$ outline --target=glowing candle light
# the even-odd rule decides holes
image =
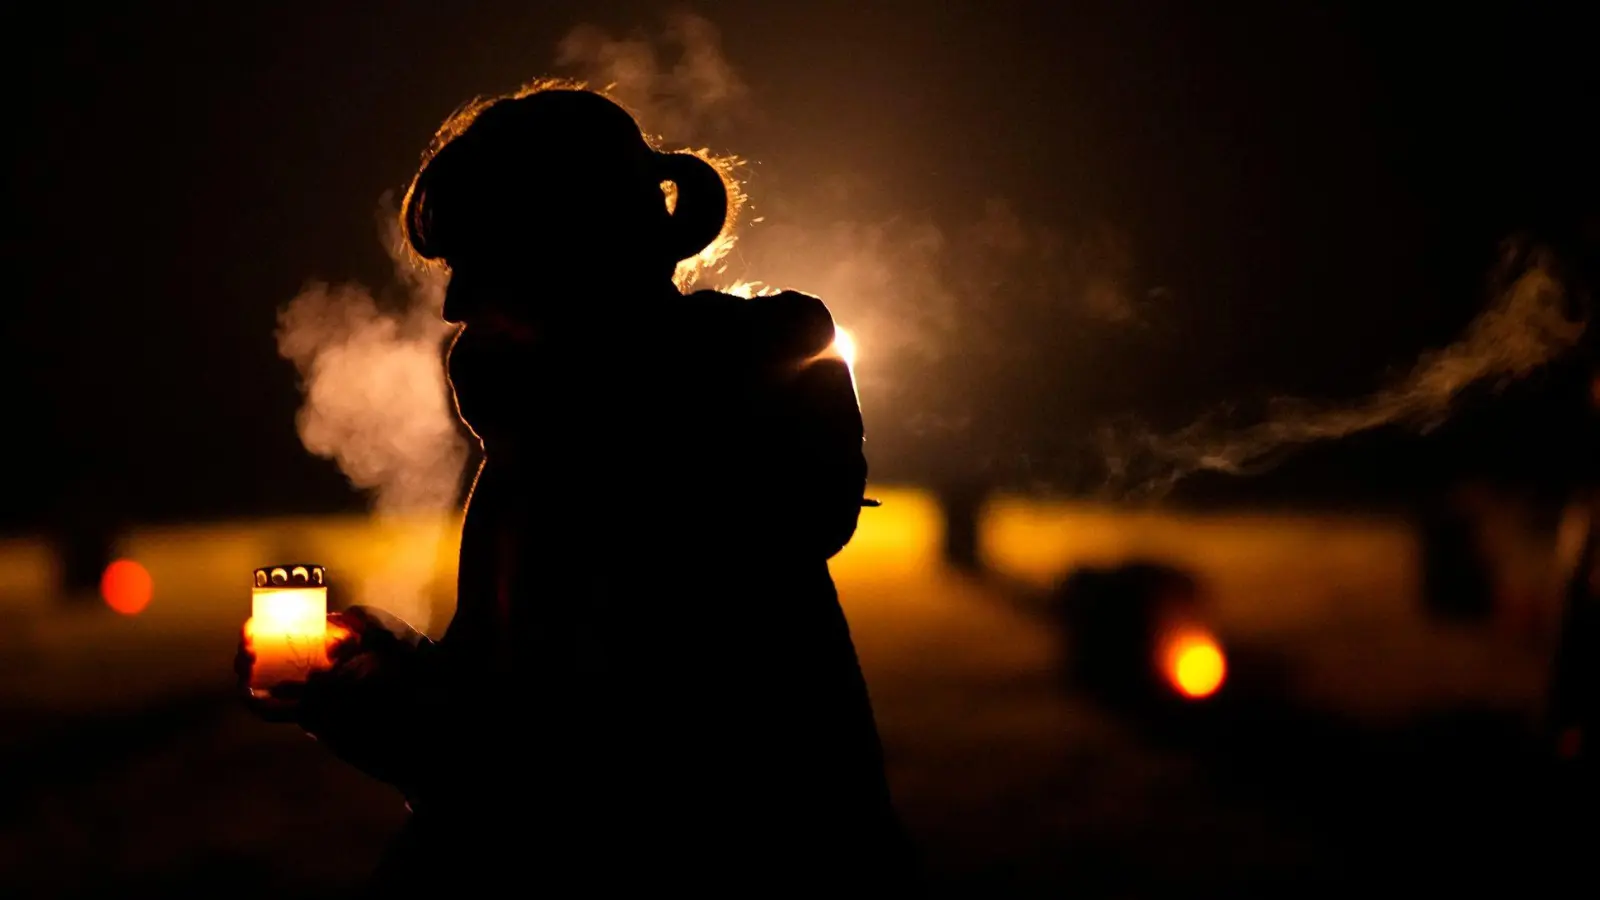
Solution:
[[[255,569],[252,597],[252,614],[245,627],[246,636],[255,659],[251,674],[250,690],[263,692],[275,684],[303,681],[311,672],[328,666],[327,590],[325,568],[310,564],[286,564]]]

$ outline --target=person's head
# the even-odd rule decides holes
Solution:
[[[579,87],[539,85],[518,93],[471,104],[446,120],[413,179],[401,210],[403,234],[412,251],[425,260],[444,263],[452,273],[444,314],[450,321],[465,322],[491,315],[520,322],[539,312],[541,303],[576,303],[575,287],[601,282],[627,292],[669,285],[678,263],[698,254],[719,236],[728,218],[729,191],[718,168],[690,153],[659,153],[627,111],[602,95]],[[663,183],[673,184],[677,198],[670,212]]]

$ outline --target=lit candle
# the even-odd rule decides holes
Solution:
[[[311,671],[328,667],[327,590],[325,568],[310,564],[287,564],[255,569],[251,618],[246,624],[246,633],[251,651],[255,658],[251,673],[250,689],[263,692],[275,684],[304,681]]]

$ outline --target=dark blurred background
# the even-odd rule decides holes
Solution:
[[[421,619],[437,631],[452,607],[450,509],[421,510],[421,530],[368,516],[375,500],[301,440],[301,374],[279,351],[277,314],[316,278],[393,293],[394,269],[374,222],[385,192],[402,191],[435,127],[462,101],[554,73],[615,82],[668,143],[742,156],[750,205],[727,267],[702,284],[760,280],[819,292],[856,338],[873,473],[888,500],[836,568],[872,681],[906,815],[951,891],[1139,896],[1352,883],[1395,863],[1417,878],[1549,872],[1560,832],[1528,765],[1596,459],[1594,342],[1504,327],[1502,341],[1460,342],[1506,295],[1494,276],[1510,246],[1540,248],[1572,321],[1587,317],[1600,247],[1592,28],[1567,4],[1487,3],[1453,7],[1297,3],[651,4],[638,2],[429,4],[406,2],[34,8],[9,53],[13,132],[6,149],[8,270],[15,276],[0,354],[17,401],[6,418],[11,478],[0,511],[8,811],[0,829],[0,875],[35,896],[229,884],[245,892],[316,895],[350,885],[400,818],[397,800],[291,733],[247,719],[227,700],[227,666],[249,569],[284,554],[330,563],[351,596],[377,591],[397,555],[430,561]],[[1228,703],[1109,704],[1068,664],[1106,620],[1071,614],[1085,595],[1201,623],[1229,654]],[[1460,360],[1465,377],[1437,418],[1394,413],[1272,448],[1258,474],[1186,464],[1253,427],[1392,399],[1420,359]],[[1138,472],[1172,488],[1154,506],[1091,435],[1131,423],[1182,451]],[[153,575],[154,597],[121,617],[106,609],[100,572],[121,556]],[[1167,613],[1167,589],[1113,573],[1149,560],[1192,578],[1193,610]],[[1147,662],[1139,627],[1106,644]],[[1536,365],[1474,365],[1485,346]]]

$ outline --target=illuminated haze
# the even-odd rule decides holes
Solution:
[[[863,345],[856,374],[868,412],[890,416],[901,436],[964,456],[971,471],[1004,479],[1024,471],[1029,482],[1049,489],[1068,481],[1067,471],[1105,472],[1101,490],[1120,500],[1160,496],[1185,476],[1204,470],[1244,475],[1270,466],[1298,447],[1392,425],[1428,430],[1445,421],[1469,386],[1500,385],[1525,377],[1575,347],[1588,324],[1573,314],[1548,253],[1510,241],[1491,283],[1490,302],[1452,345],[1422,353],[1402,377],[1364,397],[1326,404],[1279,397],[1261,421],[1239,424],[1215,414],[1169,434],[1144,428],[1082,425],[1093,437],[1093,460],[1040,459],[1037,422],[1051,415],[1025,387],[1039,370],[1061,369],[1090,342],[1152,325],[1169,293],[1162,286],[1138,284],[1127,237],[1102,223],[1072,231],[1025,220],[1004,197],[990,197],[967,223],[945,228],[928,218],[902,215],[863,217],[853,206],[873,185],[849,172],[793,196],[755,195],[735,255],[707,270],[704,282],[745,294],[795,287],[821,296]],[[757,117],[750,90],[724,55],[714,25],[691,15],[679,15],[658,35],[615,36],[586,25],[562,41],[557,62],[596,84],[608,85],[651,128],[672,141],[703,141]],[[1059,390],[1082,390],[1085,386],[1044,379]]]
[[[906,198],[880,197],[873,179],[859,172],[835,171],[796,190],[774,191],[770,179],[752,193],[739,226],[683,286],[714,287],[747,296],[785,288],[822,296],[838,322],[855,336],[862,351],[855,371],[878,460],[911,454],[922,443],[986,468],[1025,440],[1009,427],[1028,413],[995,401],[996,386],[1060,362],[1060,348],[1038,339],[1041,334],[1079,336],[1142,327],[1154,289],[1132,284],[1132,259],[1125,239],[1110,228],[1096,227],[1079,234],[1024,219],[1006,197],[988,197],[954,226],[905,212]],[[715,25],[695,15],[677,14],[654,32],[611,33],[592,25],[576,28],[559,43],[556,62],[568,74],[608,90],[668,145],[726,147],[763,123],[762,110],[736,66],[726,57]]]
[[[1468,385],[1520,378],[1574,346],[1584,325],[1567,317],[1561,288],[1546,259],[1536,253],[1511,253],[1498,297],[1451,346],[1422,355],[1405,377],[1367,397],[1331,406],[1281,400],[1266,420],[1241,426],[1210,418],[1168,434],[1052,419],[1041,401],[1090,388],[1069,365],[1097,340],[1146,328],[1161,316],[1164,287],[1136,284],[1129,240],[1102,224],[1069,230],[1027,221],[1005,197],[989,197],[954,227],[918,215],[869,213],[861,200],[875,188],[861,173],[841,172],[781,196],[759,191],[718,243],[679,273],[681,286],[712,286],[752,295],[778,286],[821,295],[861,347],[856,374],[877,454],[936,453],[982,473],[1004,475],[1043,457],[1031,443],[1042,428],[1097,435],[1093,463],[1117,497],[1159,494],[1190,473],[1205,470],[1242,474],[1270,464],[1286,450],[1394,423],[1428,427],[1442,420]],[[312,283],[280,312],[278,350],[298,368],[305,398],[296,423],[307,451],[336,462],[353,486],[369,493],[378,517],[439,516],[452,510],[470,454],[451,407],[441,352],[451,328],[440,319],[443,278],[411,267],[401,250],[392,208],[384,208],[382,238],[395,260],[395,291],[380,295],[360,285]],[[740,128],[760,127],[753,93],[723,52],[717,29],[703,17],[672,15],[655,31],[616,35],[592,26],[575,27],[555,48],[554,67],[622,101],[666,148],[728,147]],[[362,598],[426,625],[427,604],[417,588],[431,573],[431,554],[397,553],[394,583],[365,585]],[[1064,483],[1053,469],[1082,468],[1078,460],[1032,470],[1034,484]],[[736,157],[718,156],[725,169],[741,174]]]

